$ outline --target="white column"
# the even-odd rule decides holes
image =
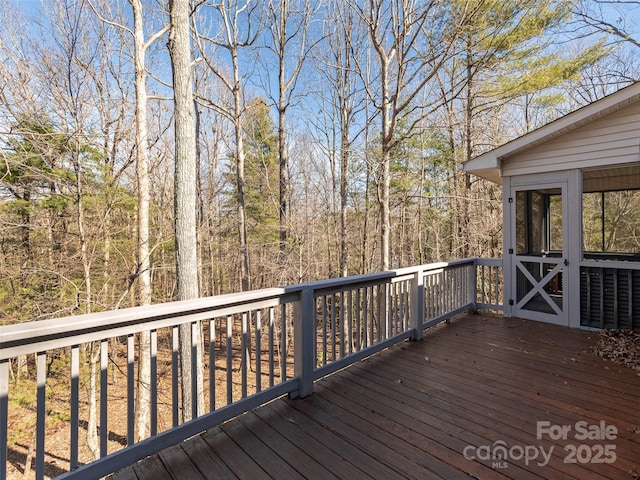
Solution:
[[[506,317],[512,317],[512,306],[509,301],[511,298],[515,302],[515,291],[513,283],[515,281],[512,277],[512,268],[513,254],[509,253],[510,249],[515,249],[515,239],[512,233],[513,220],[512,216],[515,215],[514,197],[510,203],[511,193],[511,177],[503,177],[503,273],[504,295],[503,315]]]
[[[582,257],[583,242],[582,237],[583,232],[582,225],[582,171],[575,169],[568,172],[568,186],[567,190],[568,202],[568,213],[566,221],[568,222],[568,237],[565,242],[567,249],[565,256],[568,262],[568,271],[564,278],[563,292],[568,301],[567,305],[568,309],[569,326],[574,328],[580,326],[580,264]]]

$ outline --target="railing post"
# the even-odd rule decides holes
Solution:
[[[469,290],[470,302],[472,306],[472,310],[475,311],[477,310],[478,285],[477,284],[478,274],[477,274],[479,259],[475,258],[471,266],[469,277]]]
[[[414,273],[414,276],[411,282],[411,323],[413,331],[412,341],[417,341],[421,340],[423,336],[423,326],[425,315],[424,272],[420,269]]]
[[[314,354],[315,314],[315,309],[314,292],[312,288],[304,288],[300,294],[300,300],[295,303],[294,312],[294,372],[299,384],[297,394],[291,395],[299,398],[303,398],[313,393],[313,372],[315,359]]]

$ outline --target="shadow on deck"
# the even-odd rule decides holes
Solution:
[[[640,479],[640,378],[636,371],[599,358],[591,352],[598,333],[491,315],[466,315],[427,331],[422,342],[400,344],[316,383],[314,395],[300,400],[280,399],[152,456],[112,476],[113,480],[145,479],[276,478],[359,479],[363,478],[594,479]],[[564,438],[553,435],[564,428]]]

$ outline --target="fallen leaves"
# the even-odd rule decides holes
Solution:
[[[611,329],[600,331],[598,342],[593,348],[594,353],[599,356],[606,358],[618,364],[632,368],[640,372],[640,329],[622,329],[616,330]]]

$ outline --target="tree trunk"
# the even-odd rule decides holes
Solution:
[[[467,79],[466,89],[467,93],[465,101],[465,162],[469,161],[472,157],[473,153],[473,89],[473,66],[471,62],[471,39],[467,40],[467,60],[466,73]],[[460,222],[460,249],[462,258],[468,257],[470,253],[469,246],[470,242],[469,233],[470,218],[469,205],[471,184],[470,173],[464,172],[464,194],[462,201],[460,213],[461,217]]]
[[[390,152],[389,141],[385,140],[388,136],[388,127],[389,119],[386,107],[383,116],[383,135],[379,182],[378,185],[378,199],[380,210],[381,236],[380,247],[381,262],[380,267],[382,271],[388,270],[390,266],[390,232],[391,228],[390,221]]]
[[[100,449],[97,426],[97,386],[99,354],[100,350],[98,344],[92,342],[89,346],[89,408],[87,426],[87,444],[92,453],[93,459],[99,458],[100,454]],[[101,428],[107,428],[107,426],[101,426]]]
[[[171,0],[170,5],[170,18],[169,49],[173,71],[175,143],[175,180],[174,192],[176,259],[176,268],[178,300],[194,299],[198,297],[198,277],[196,219],[196,145],[191,64],[190,29],[189,20],[190,8],[188,0]],[[182,416],[184,422],[204,413],[202,361],[199,351],[200,339],[200,325],[197,323],[180,326],[180,347],[182,390]],[[196,379],[192,378],[191,364],[197,362]],[[192,345],[196,346],[196,358],[192,358]],[[197,382],[197,390],[194,399],[193,382]]]
[[[251,287],[251,280],[250,257],[247,236],[246,211],[246,207],[244,187],[245,179],[245,159],[241,121],[239,113],[241,109],[240,102],[240,93],[234,94],[237,114],[235,121],[236,161],[236,179],[237,209],[237,215],[239,242],[241,254],[241,263],[240,267],[241,285],[242,291],[248,291]]]
[[[240,84],[240,79],[237,46],[235,44],[232,53],[233,77],[234,82],[233,87],[234,111],[234,126],[236,149],[236,175],[238,230],[241,255],[241,266],[240,270],[242,291],[248,291],[251,287],[251,278],[250,257],[247,234],[245,192],[244,190],[245,178],[245,156],[243,138],[242,120],[241,116],[242,112],[242,90]]]
[[[383,51],[382,46],[378,43],[376,49],[380,62],[380,90],[381,136],[381,156],[379,165],[378,188],[378,199],[380,215],[380,269],[384,271],[390,268],[390,173],[391,147],[394,131],[394,114],[392,110],[392,102],[390,96],[390,78],[389,74],[390,64],[389,56]]]
[[[349,173],[348,169],[349,163],[349,155],[350,147],[349,132],[350,116],[344,104],[341,108],[341,137],[340,154],[341,158],[340,163],[340,255],[340,274],[345,277],[348,275],[348,246],[347,237],[348,233],[347,214]],[[345,104],[346,99],[341,100]]]
[[[144,38],[144,29],[142,11],[142,5],[140,0],[129,0],[133,11],[134,27],[134,55],[136,104],[135,108],[136,124],[136,172],[138,191],[137,229],[138,233],[137,254],[138,258],[137,273],[139,301],[139,305],[150,305],[152,301],[150,262],[149,208],[150,202],[150,186],[148,156],[147,94],[145,60],[146,48]],[[150,391],[151,375],[150,340],[150,332],[146,331],[139,334],[139,357],[135,421],[136,441],[146,438],[149,432],[151,405]]]
[[[279,102],[278,109],[279,119],[278,134],[279,164],[279,260],[278,264],[282,273],[286,272],[287,262],[287,243],[288,233],[287,224],[288,192],[289,188],[288,181],[288,157],[286,147],[286,112],[287,108],[285,70],[285,61],[284,52],[286,40],[286,14],[287,1],[281,0],[280,5],[281,9],[280,14],[281,31],[280,38],[279,73]]]

